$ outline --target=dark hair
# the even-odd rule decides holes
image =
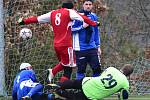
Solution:
[[[128,76],[133,73],[134,68],[133,67],[131,64],[126,64],[120,69],[122,70],[124,75]]]
[[[62,8],[65,8],[72,9],[74,6],[72,2],[68,2],[70,3],[64,3],[62,4]]]
[[[83,3],[86,3],[84,2],[89,1],[93,3],[95,1],[91,0],[84,0]]]

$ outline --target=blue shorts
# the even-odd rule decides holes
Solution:
[[[31,89],[35,87],[35,86],[40,84],[41,83],[36,83],[30,80],[26,80],[21,82],[20,83],[20,84],[18,88],[17,95],[18,100],[21,100],[22,97],[27,95],[30,91]],[[37,95],[41,95],[43,90],[42,88],[40,92],[39,90],[37,93]],[[33,100],[33,99],[32,98],[32,100]]]
[[[99,68],[100,70],[100,64],[101,66],[100,61],[100,59],[98,58],[100,58],[98,54],[98,50],[96,49],[87,49],[89,50],[79,51],[75,51],[76,57],[76,63],[78,68],[77,73],[85,73],[86,72],[86,68],[87,64],[89,64],[93,71],[93,73],[97,73],[97,71],[101,71],[96,69]]]

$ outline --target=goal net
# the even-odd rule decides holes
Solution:
[[[150,94],[150,76],[149,78],[150,72],[150,60],[147,60],[143,58],[138,58],[137,60],[136,58],[134,62],[133,60],[133,64],[135,67],[134,72],[130,77],[130,82],[131,86],[130,89],[132,94],[137,95]]]
[[[144,53],[145,48],[150,47],[150,34],[149,36],[150,31],[149,27],[150,25],[147,20],[147,18],[143,15],[149,12],[142,12],[139,8],[139,2],[136,0],[126,0],[119,2],[119,0],[93,0],[97,2],[94,5],[94,11],[100,17],[101,41],[101,45],[102,51],[101,60],[102,66],[108,67],[109,66],[113,66],[118,67],[126,63],[132,63],[135,67],[134,74],[130,77],[131,83],[131,87],[130,91],[134,94],[150,94],[150,88],[148,84],[150,84],[150,79],[148,76],[150,71],[149,52],[146,56],[146,59]],[[45,85],[45,70],[52,67],[59,62],[58,61],[55,55],[53,44],[53,33],[50,24],[35,24],[19,26],[16,23],[19,17],[27,17],[35,15],[36,16],[46,13],[54,9],[57,9],[60,5],[61,0],[4,0],[4,8],[5,24],[4,22],[5,28],[5,66],[6,88],[8,94],[11,95],[11,91],[14,78],[18,71],[19,67],[22,62],[26,62],[30,63],[33,67],[37,75],[39,80]],[[27,40],[22,40],[19,36],[19,31],[25,27],[31,29],[33,34],[32,38]],[[101,2],[101,1],[109,6],[109,10],[105,12],[101,12],[100,8]],[[144,0],[140,4],[148,9],[149,3]],[[54,78],[53,82],[58,81],[62,73],[60,73]],[[80,9],[82,0],[74,0],[78,1],[76,7]],[[91,71],[89,67],[87,70],[87,75],[90,75]],[[140,15],[138,19],[137,14]],[[146,11],[150,11],[150,10],[143,10]],[[73,76],[74,79],[74,73]]]
[[[6,9],[5,16],[5,27],[6,25],[5,34],[5,63],[6,69],[5,67],[6,73],[6,87],[9,95],[11,92],[12,86],[15,76],[18,72],[19,67],[22,62],[26,62],[30,63],[37,74],[38,78],[42,83],[45,82],[46,77],[45,76],[46,73],[45,70],[54,66],[58,61],[55,55],[55,53],[53,49],[53,34],[49,24],[40,24],[42,25],[37,24],[31,25],[17,26],[16,21],[17,23],[18,18],[22,17],[27,17],[33,15],[37,16],[45,13],[50,11],[51,10],[56,8],[59,3],[57,0],[53,0],[56,2],[52,2],[51,0],[6,0],[5,3],[5,11]],[[25,27],[31,29],[33,34],[32,38],[27,40],[24,40],[19,37],[19,31]]]

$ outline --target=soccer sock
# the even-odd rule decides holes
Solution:
[[[28,92],[27,96],[31,96],[30,97],[38,92],[42,92],[43,90],[43,85],[39,84],[37,85],[31,89],[29,93]]]
[[[101,75],[100,74],[98,71],[97,73],[93,73],[92,77],[96,77]]]
[[[83,73],[76,73],[76,78],[77,80],[81,79],[85,77],[85,74]]]
[[[51,93],[49,93],[48,96],[48,100],[55,100],[55,95]]]
[[[64,82],[65,81],[70,79],[64,76],[63,75],[60,79],[60,82]]]
[[[92,78],[93,77],[95,77],[100,76],[100,75],[102,71],[100,67],[94,67],[96,68],[92,68],[93,72]]]
[[[63,70],[65,68],[61,65],[63,64],[58,63],[60,64],[58,64],[54,67],[52,68],[52,72],[54,76],[59,72]]]

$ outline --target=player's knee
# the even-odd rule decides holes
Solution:
[[[45,87],[41,84],[39,84],[37,85],[39,89],[43,89]]]

